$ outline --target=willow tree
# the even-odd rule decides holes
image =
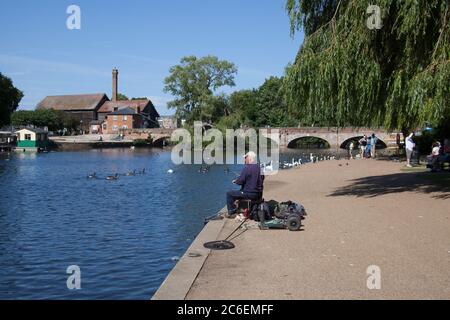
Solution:
[[[287,0],[286,6],[291,22],[291,35],[302,28],[305,33],[305,39],[293,64],[287,67],[284,86],[287,100],[291,109],[304,124],[339,126],[383,126],[389,129],[401,129],[405,131],[424,124],[439,125],[450,120],[450,5],[448,0],[375,0],[371,1],[355,0]],[[371,28],[366,20],[377,18],[372,11],[368,10],[370,4],[380,7],[381,28]]]

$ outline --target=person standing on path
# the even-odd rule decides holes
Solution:
[[[354,145],[354,141],[351,141],[349,145],[349,159],[352,159],[350,160],[354,159],[353,156]]]
[[[365,134],[362,139],[361,137],[360,141],[359,139],[360,155],[361,159],[364,159],[365,150],[367,145],[367,137]]]
[[[375,133],[372,134],[371,145],[371,157],[374,158],[376,157],[376,146],[378,141],[378,137],[376,137]]]
[[[410,168],[412,167],[411,162],[411,157],[413,153],[414,147],[415,149],[415,144],[413,140],[414,134],[415,133],[411,133],[405,140],[405,144],[406,152],[407,162],[406,166]]]
[[[370,158],[371,157],[372,143],[372,138],[370,135],[367,139],[367,144],[365,152],[367,158]]]

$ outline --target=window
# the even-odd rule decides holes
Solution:
[[[118,126],[116,125],[113,126],[113,131],[118,131]]]
[[[127,125],[123,125],[122,128],[123,129],[128,129],[128,126]]]
[[[25,140],[31,141],[31,134],[25,134]]]
[[[118,116],[116,115],[114,115],[113,118],[114,121],[117,121],[118,120]]]
[[[125,114],[123,117],[123,121],[127,121],[127,116]]]

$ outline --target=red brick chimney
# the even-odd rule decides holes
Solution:
[[[116,102],[117,101],[118,89],[118,71],[115,67],[112,72],[112,101]]]

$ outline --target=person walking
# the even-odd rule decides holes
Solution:
[[[414,133],[411,133],[405,140],[405,146],[406,152],[407,162],[406,166],[410,168],[412,167],[411,162],[411,158],[413,153],[414,147],[415,149],[415,144],[413,140],[414,136]]]
[[[352,159],[350,160],[354,159],[353,155],[354,145],[354,141],[351,141],[349,145],[349,159]]]
[[[372,143],[372,138],[371,136],[367,138],[367,144],[365,152],[367,158],[370,158],[371,157]]]
[[[376,137],[375,133],[372,134],[371,145],[371,157],[374,158],[376,157],[376,146],[378,141],[378,137]]]
[[[360,152],[360,158],[363,159],[364,159],[365,150],[367,145],[367,136],[365,135],[357,142],[359,142]]]

